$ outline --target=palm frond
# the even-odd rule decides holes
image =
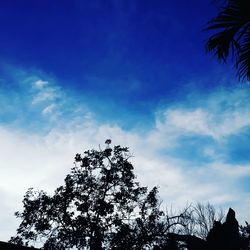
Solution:
[[[216,33],[216,34],[209,38],[209,39],[206,44],[206,51],[209,52],[213,52],[216,57],[220,60],[224,62],[226,62],[226,60],[229,54],[231,47],[233,50],[234,45],[233,44],[235,32],[236,32],[235,29],[232,29],[228,30],[224,30],[226,31]]]
[[[234,28],[238,27],[239,29],[249,18],[248,13],[246,13],[246,11],[240,3],[235,3],[241,1],[229,1],[230,3],[222,9],[218,16],[214,18],[208,22],[208,25],[205,30],[222,29],[227,29]]]
[[[250,72],[250,31],[250,7],[249,0],[228,0],[226,5],[224,5],[218,15],[210,21],[209,21],[205,30],[210,31],[216,30],[217,32],[211,36],[207,41],[205,46],[207,52],[211,52],[221,61],[225,62],[230,54],[232,55],[232,58],[235,62],[235,66],[237,70],[237,73],[240,79],[245,79],[249,80]]]
[[[236,67],[238,70],[238,75],[241,80],[245,79],[248,81],[250,81],[250,30],[247,31],[242,39],[241,46],[239,52],[238,61],[236,61]]]

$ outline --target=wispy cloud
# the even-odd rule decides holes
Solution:
[[[178,135],[183,134],[206,136],[211,137],[216,140],[220,140],[226,137],[239,132],[243,128],[250,125],[250,106],[248,99],[249,91],[245,90],[236,90],[232,93],[225,91],[218,93],[207,95],[202,94],[202,96],[193,96],[193,99],[188,99],[186,103],[179,104],[177,108],[173,107],[162,111],[156,125],[159,131],[165,131],[166,133],[170,133],[174,132]]]
[[[29,130],[40,131],[40,132],[49,131],[54,126],[60,125],[66,119],[71,121],[75,119],[79,120],[79,118],[84,119],[91,116],[86,104],[82,100],[79,106],[78,99],[72,94],[70,95],[61,89],[61,87],[57,84],[56,80],[40,72],[32,71],[28,72],[18,69],[11,68],[10,72],[12,76],[13,85],[11,89],[2,88],[0,91],[1,101],[0,99],[1,108],[0,115],[1,113],[0,123],[4,123]]]
[[[47,84],[48,86],[48,82],[46,81],[40,80],[38,80],[33,83],[33,84],[36,88],[41,89],[45,87]]]

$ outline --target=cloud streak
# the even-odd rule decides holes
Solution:
[[[161,112],[157,124],[158,131],[164,131],[167,133],[175,132],[176,135],[184,134],[206,136],[211,137],[216,140],[221,140],[225,137],[238,133],[242,129],[250,125],[250,109],[247,98],[248,98],[249,91],[245,90],[235,90],[233,94],[226,91],[209,95],[210,96],[200,96],[202,97],[195,96],[193,100],[188,100],[188,102],[193,102],[191,108],[187,108],[183,105],[182,107],[166,109]]]

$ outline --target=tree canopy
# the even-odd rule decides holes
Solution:
[[[32,188],[28,190],[23,199],[23,211],[15,213],[22,221],[17,231],[17,236],[11,238],[11,242],[25,245],[29,245],[33,242],[41,242],[44,249],[70,249],[74,247],[78,249],[141,249],[158,244],[164,244],[160,238],[169,229],[172,222],[163,222],[164,213],[160,209],[160,202],[157,194],[158,190],[156,186],[151,190],[147,192],[147,188],[139,185],[133,172],[133,166],[129,161],[131,156],[127,148],[118,146],[110,148],[108,142],[106,150],[94,150],[86,151],[84,155],[76,154],[75,160],[75,164],[70,173],[66,176],[64,184],[56,189],[54,194],[50,195],[43,191],[36,192]]]

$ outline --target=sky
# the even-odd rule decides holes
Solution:
[[[28,188],[33,186],[35,190],[44,190],[52,194],[54,189],[63,183],[64,178],[73,166],[75,154],[94,148],[105,148],[105,140],[110,138],[113,145],[128,146],[133,156],[132,160],[137,177],[141,184],[151,188],[155,185],[159,186],[160,196],[164,205],[178,210],[190,203],[200,202],[213,204],[217,208],[226,210],[230,207],[235,209],[237,218],[242,224],[246,220],[250,221],[249,213],[250,207],[250,141],[250,88],[248,82],[239,82],[231,63],[221,64],[211,55],[206,54],[204,45],[209,34],[204,31],[207,21],[216,15],[218,8],[208,0],[173,1],[153,0],[93,0],[89,1],[75,0],[28,0],[24,1],[10,0],[1,0],[0,5],[0,172],[0,233],[2,242],[14,235],[19,222],[13,212],[22,210],[22,199]]]

